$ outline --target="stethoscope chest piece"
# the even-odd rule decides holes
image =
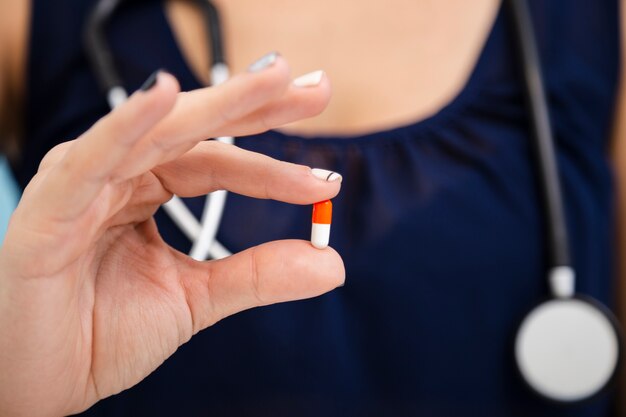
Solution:
[[[586,400],[601,392],[611,382],[617,371],[621,348],[621,338],[614,316],[603,306],[591,299],[576,297],[555,298],[537,305],[523,320],[516,336],[514,354],[519,371],[526,382],[534,391],[543,397],[561,403],[574,403]]]

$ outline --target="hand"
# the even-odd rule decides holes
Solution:
[[[280,58],[271,66],[259,72],[242,74],[219,86],[182,94],[174,77],[160,72],[152,89],[135,93],[130,100],[97,123],[79,139],[57,146],[45,158],[26,191],[10,223],[4,246],[0,249],[0,415],[56,415],[76,413],[86,409],[99,400],[136,385],[197,332],[234,313],[257,306],[316,296],[340,286],[344,279],[343,263],[335,250],[316,250],[306,241],[280,241],[261,245],[220,261],[197,262],[169,247],[161,238],[151,215],[174,194],[195,197],[222,188],[257,198],[269,198],[297,204],[309,204],[336,196],[341,184],[316,179],[308,167],[294,165],[212,141],[201,141],[207,137],[250,134],[321,112],[331,97],[326,77],[317,86],[301,88],[292,85],[286,60]]]

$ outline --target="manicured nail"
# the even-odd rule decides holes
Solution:
[[[156,70],[158,71],[153,72],[143,84],[140,88],[140,90],[145,92],[149,90],[155,86],[157,82],[159,73],[162,71],[160,70]]]
[[[293,81],[293,85],[297,87],[313,87],[319,85],[324,75],[324,71],[319,70],[301,76],[297,78]]]
[[[314,168],[311,170],[313,175],[317,178],[324,181],[331,182],[337,181],[341,182],[343,177],[339,174],[333,171],[326,170],[324,169]]]
[[[254,73],[259,72],[273,65],[276,61],[279,55],[277,52],[270,52],[259,59],[253,63],[248,67],[248,71]]]

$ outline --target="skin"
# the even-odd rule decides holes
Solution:
[[[0,150],[11,155],[16,152],[16,144],[21,128],[21,118],[22,100],[24,88],[24,75],[26,64],[26,47],[28,39],[28,21],[30,13],[30,1],[20,1],[13,3],[9,0],[0,0],[0,129]]]
[[[179,128],[195,118],[190,97],[210,95],[204,90],[177,97],[172,109],[135,141],[125,160],[122,156],[97,192],[90,188],[99,203],[80,210],[81,200],[66,204],[59,197],[66,188],[76,190],[77,171],[51,175],[73,167],[102,181],[104,174],[90,173],[94,167],[78,167],[63,161],[89,161],[88,149],[101,142],[93,131],[79,139],[90,146],[65,145],[52,150],[26,194],[11,224],[9,239],[18,242],[0,253],[0,369],[9,369],[0,375],[0,415],[19,410],[23,415],[75,413],[98,400],[137,383],[197,331],[234,312],[257,305],[316,295],[339,284],[343,279],[341,261],[333,251],[314,251],[304,242],[271,243],[220,262],[198,264],[164,246],[149,215],[172,193],[195,196],[217,188],[304,204],[314,188],[316,201],[337,194],[339,184],[319,184],[301,167],[259,161],[247,154],[224,156],[221,146],[195,144],[199,137],[248,133],[286,124],[285,130],[305,134],[334,133],[356,134],[398,125],[430,116],[452,99],[465,85],[494,20],[498,0],[402,1],[391,9],[385,2],[294,2],[287,0],[217,0],[225,24],[228,60],[235,72],[241,72],[250,61],[269,50],[279,50],[297,74],[323,68],[334,82],[334,99],[321,116],[309,120],[328,103],[328,81],[304,94],[289,87],[249,114],[206,127],[201,120],[191,130]],[[0,0],[0,109],[11,109],[11,117],[3,117],[2,131],[15,132],[8,120],[14,120],[24,86],[29,7],[28,1]],[[207,82],[208,62],[201,18],[187,3],[176,1],[168,4],[168,16],[185,57],[198,78]],[[626,144],[615,139],[612,156],[616,164],[619,213],[626,213]],[[626,89],[620,88],[615,137],[626,135]],[[130,135],[121,126],[102,135],[110,138]],[[166,78],[154,94],[166,94],[174,81]],[[227,170],[234,160],[251,171],[240,173]],[[620,246],[626,243],[626,222],[620,221]],[[252,179],[264,174],[267,181],[256,188]],[[618,306],[624,306],[625,289],[618,292]],[[371,40],[372,22],[376,22],[377,43]],[[299,31],[285,15],[298,16],[298,24]],[[264,166],[257,172],[248,157]],[[155,115],[166,111],[153,102]],[[207,99],[203,107],[213,109],[214,101]],[[281,168],[292,173],[283,178]],[[77,199],[75,191],[65,198]],[[59,247],[68,254],[59,257]]]
[[[277,50],[291,62],[297,75],[322,68],[333,82],[333,100],[319,117],[297,121],[281,129],[304,134],[357,134],[406,124],[433,114],[456,96],[466,83],[493,24],[499,5],[499,0],[461,0],[433,1],[395,0],[393,8],[381,1],[343,1],[327,0],[305,1],[279,0],[215,0],[223,22],[226,56],[230,66],[236,71],[244,69],[248,62],[268,50]],[[198,79],[208,82],[209,58],[204,21],[189,1],[168,1],[168,16],[186,60]],[[285,19],[291,15],[298,19]]]

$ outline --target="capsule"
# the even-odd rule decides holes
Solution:
[[[332,202],[328,200],[313,204],[311,242],[314,247],[319,249],[323,249],[327,247],[329,243],[330,232],[332,217]]]

